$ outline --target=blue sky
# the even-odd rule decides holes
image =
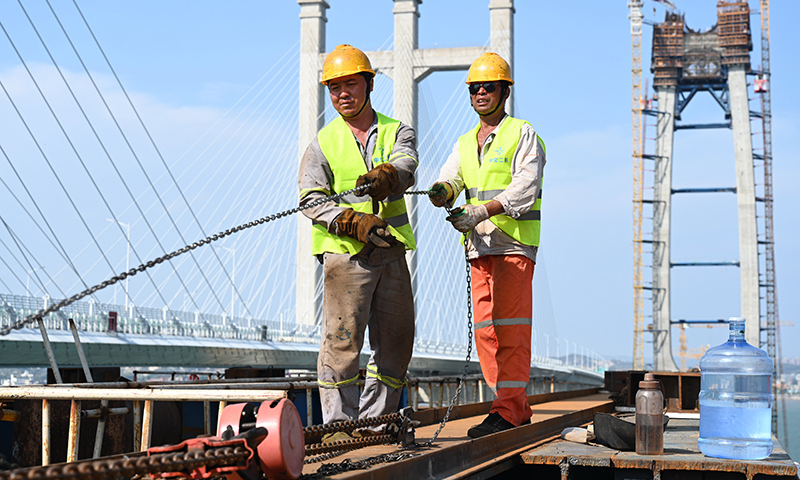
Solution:
[[[536,273],[547,275],[554,321],[559,334],[609,357],[630,358],[632,352],[631,113],[631,50],[627,2],[555,2],[516,0],[515,114],[530,121],[547,143],[549,153],[543,210],[542,261]],[[299,5],[290,0],[220,2],[196,0],[161,2],[120,2],[82,1],[78,2],[121,80],[134,99],[166,160],[182,155],[273,66],[266,94],[276,106],[267,118],[277,128],[282,125],[282,108],[297,91],[291,72],[298,60],[282,58],[299,40]],[[799,325],[783,328],[783,356],[796,357],[800,336],[800,301],[797,294],[800,258],[795,246],[800,229],[795,207],[800,199],[794,184],[800,176],[795,154],[800,136],[796,54],[800,42],[793,19],[800,15],[800,5],[795,2],[772,2],[771,44],[776,257],[781,318]],[[738,260],[735,200],[729,193],[675,198],[673,214],[674,261]],[[675,318],[725,318],[739,314],[738,271],[732,268],[674,270],[672,310]],[[733,187],[733,148],[730,132],[681,132],[675,138],[674,187]],[[426,0],[420,7],[420,48],[484,45],[489,36],[487,0]],[[393,24],[391,0],[330,0],[327,48],[347,42],[365,50],[379,49],[392,35]],[[423,81],[429,104],[421,115],[436,115],[461,79],[461,73],[436,74]],[[716,22],[716,0],[676,2],[691,29],[708,29]],[[18,4],[7,1],[0,9],[5,28],[23,45],[34,40],[22,31]],[[684,116],[698,122],[722,121],[722,113],[709,98],[694,99]],[[689,333],[689,349],[721,343],[727,337],[723,329],[692,329]],[[0,37],[0,76],[19,66],[4,37]],[[25,2],[43,32],[58,28],[41,5]],[[644,11],[649,20],[662,21],[665,7],[647,0]],[[65,24],[78,22],[71,4],[54,4]],[[645,25],[642,56],[648,78],[651,27]],[[755,37],[752,63],[759,65],[759,16],[751,16]],[[444,158],[421,159],[420,169],[436,170]],[[0,135],[4,148],[14,149],[14,139]],[[78,73],[81,65],[66,60],[63,67]],[[101,68],[96,54],[88,63],[90,69]],[[90,44],[85,34],[74,39],[78,45]],[[31,49],[31,56],[43,62],[45,57]],[[677,351],[677,329],[672,343]],[[232,218],[228,227],[241,222]]]

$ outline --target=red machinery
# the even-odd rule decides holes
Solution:
[[[262,477],[278,480],[294,480],[301,476],[305,451],[305,441],[301,419],[293,403],[285,398],[261,403],[247,403],[228,405],[220,416],[216,437],[193,438],[176,445],[150,448],[147,455],[175,453],[184,455],[181,471],[151,474],[155,478],[182,478],[201,479],[225,474],[229,480],[254,480]]]

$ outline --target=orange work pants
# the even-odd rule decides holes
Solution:
[[[535,263],[523,255],[488,255],[471,260],[472,292],[473,297],[475,340],[483,375],[488,385],[497,394],[490,410],[499,414],[507,421],[517,426],[527,422],[532,414],[527,398],[526,388],[530,377],[532,316],[532,281]]]

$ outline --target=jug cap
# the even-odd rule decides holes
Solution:
[[[646,373],[643,380],[639,382],[639,389],[659,389],[659,382],[655,378],[655,376],[651,373]]]

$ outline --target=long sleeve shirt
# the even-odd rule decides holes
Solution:
[[[306,150],[301,160],[298,179],[299,190],[307,193],[299,199],[301,207],[318,199],[338,193],[332,190],[333,180],[335,173],[320,147],[318,139],[315,137]],[[401,194],[415,183],[415,173],[418,163],[415,131],[408,125],[401,123],[398,129],[395,144],[388,161],[394,165],[398,172],[399,184],[392,194]],[[333,202],[326,202],[320,205],[301,211],[311,220],[325,227],[329,233],[338,234],[334,220],[346,207],[339,207]],[[372,159],[378,132],[377,114],[375,115],[372,125],[368,131],[366,145],[362,145],[360,141],[353,135],[359,148],[368,171],[374,167]]]
[[[546,162],[545,154],[534,129],[529,124],[523,124],[521,131],[521,137],[511,162],[512,180],[503,192],[499,193],[495,198],[504,207],[504,213],[512,218],[516,218],[530,211],[540,194],[542,185],[543,170]],[[498,255],[521,254],[535,261],[539,247],[522,244],[504,232],[488,219],[478,224],[468,235],[468,255],[471,259],[486,255]],[[449,183],[454,190],[456,199],[465,187],[461,166],[461,157],[457,141],[441,170],[438,181]],[[497,131],[509,116],[506,116],[501,122],[486,138],[477,158],[481,164],[486,154],[490,152]]]

